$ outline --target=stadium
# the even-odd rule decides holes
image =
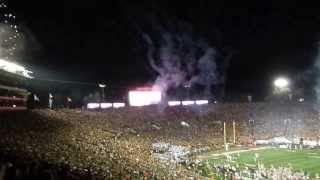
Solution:
[[[310,103],[288,103],[284,104],[266,103],[225,103],[221,104],[210,104],[195,110],[189,106],[168,107],[161,112],[155,107],[126,107],[101,111],[70,109],[47,110],[43,109],[35,110],[31,113],[23,112],[12,114],[8,114],[2,119],[1,134],[1,146],[2,152],[19,155],[15,158],[15,163],[26,159],[31,160],[32,164],[13,164],[14,168],[21,169],[37,164],[39,172],[50,171],[46,175],[61,175],[63,170],[87,177],[93,176],[115,178],[137,178],[141,177],[154,178],[169,178],[208,177],[225,175],[231,177],[234,172],[238,172],[244,177],[262,176],[269,177],[285,177],[290,179],[294,177],[315,177],[319,172],[319,131],[318,114]],[[283,117],[291,119],[291,123],[283,122]],[[250,114],[254,120],[254,124],[249,124]],[[229,145],[229,149],[225,152],[225,142]],[[290,109],[289,113],[283,113],[284,108]],[[232,163],[226,163],[228,158],[232,158]],[[239,163],[235,163],[234,158],[239,158]],[[224,122],[226,134],[224,143]],[[242,166],[248,163],[247,170]],[[199,111],[206,111],[205,115]],[[303,144],[299,141],[303,137]],[[263,163],[265,169],[260,168]]]
[[[121,53],[116,53],[116,61],[122,58],[129,58],[127,66],[111,61],[95,63],[95,55],[89,54],[89,58],[79,52],[91,48],[82,44],[77,48],[75,41],[69,48],[67,39],[78,31],[97,35],[89,40],[99,45],[104,33],[81,27],[85,30],[73,30],[63,41],[57,40],[59,48],[67,49],[66,58],[60,61],[51,57],[61,52],[47,48],[49,58],[42,65],[47,67],[41,70],[32,60],[27,61],[28,53],[15,54],[21,41],[18,37],[25,33],[24,41],[31,33],[24,27],[17,26],[15,15],[8,8],[6,3],[0,0],[0,172],[0,180],[11,179],[127,179],[304,179],[320,179],[320,114],[317,96],[319,91],[317,74],[307,73],[298,77],[291,75],[273,76],[267,68],[268,83],[263,82],[266,95],[259,95],[261,88],[252,96],[247,87],[252,91],[259,86],[263,78],[253,77],[260,83],[246,84],[237,78],[227,77],[227,62],[233,55],[228,48],[212,45],[212,39],[219,39],[199,33],[207,38],[200,38],[188,31],[189,23],[169,23],[173,30],[151,18],[156,30],[144,29],[143,23],[137,20],[129,31],[139,33],[141,47],[128,44],[114,47],[110,46],[109,54],[119,48]],[[133,54],[141,53],[152,73],[139,78],[139,69],[133,68],[142,60],[131,62],[134,56],[126,57],[124,49],[131,45],[136,48]],[[139,14],[133,10],[124,9],[133,5],[124,1],[120,3],[121,11]],[[119,29],[126,29],[119,25],[117,31],[121,32],[115,42],[130,41],[130,38],[124,40],[119,37],[128,35]],[[108,76],[120,69],[130,73],[117,77]],[[80,14],[91,8],[90,3],[79,7]],[[50,40],[49,48],[57,37],[50,38],[47,33],[44,37]],[[306,83],[311,75],[315,77],[310,86]],[[72,79],[79,68],[82,68],[76,79]],[[62,16],[66,22],[72,16]],[[75,58],[75,63],[63,60]],[[64,4],[60,6],[72,7],[77,5]],[[251,69],[261,66],[259,61]],[[281,67],[281,63],[276,62],[272,65]],[[101,65],[104,70],[96,75]],[[76,55],[68,54],[74,48]],[[319,62],[316,56],[315,72]],[[66,72],[70,72],[70,76],[62,76]],[[16,6],[19,13],[19,4],[11,3]],[[111,26],[117,26],[116,19]],[[66,28],[70,25],[63,24],[62,28]],[[79,21],[86,21],[82,16]],[[236,63],[232,68],[240,66]],[[123,83],[122,79],[130,79]],[[140,7],[150,7],[145,4]],[[93,64],[95,69],[89,68]],[[42,17],[49,21],[47,16]],[[98,12],[98,7],[93,8]],[[167,16],[163,16],[167,22]],[[170,17],[174,20],[178,17]],[[107,56],[112,59],[112,55]]]

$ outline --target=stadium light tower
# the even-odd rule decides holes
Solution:
[[[103,83],[97,85],[101,88],[102,92],[102,100],[104,100],[105,96],[104,88],[105,89],[106,88],[106,84],[101,84]]]
[[[187,98],[189,101],[190,97],[190,91],[191,85],[189,81],[188,83],[183,86],[186,88],[187,92]]]

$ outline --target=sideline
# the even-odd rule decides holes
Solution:
[[[201,160],[206,159],[220,156],[233,154],[237,153],[241,153],[245,152],[254,151],[267,149],[271,149],[274,147],[268,146],[264,147],[252,148],[248,149],[240,150],[225,152],[221,153],[217,153],[206,155],[201,155],[197,156],[196,160],[197,159]]]

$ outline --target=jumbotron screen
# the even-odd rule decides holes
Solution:
[[[138,88],[135,90],[129,91],[129,96],[128,94],[129,100],[130,107],[131,106],[146,106],[154,104],[158,104],[160,103],[162,98],[162,94],[161,91],[153,90],[151,89],[153,88]]]

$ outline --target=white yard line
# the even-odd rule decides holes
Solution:
[[[220,156],[233,154],[246,152],[260,150],[266,149],[270,149],[274,147],[265,146],[267,147],[251,148],[252,149],[239,150],[226,152],[213,154],[202,156],[201,155],[196,158],[200,159],[204,159],[210,157],[216,157]]]
[[[320,156],[307,156],[311,158],[316,158],[320,159]]]

